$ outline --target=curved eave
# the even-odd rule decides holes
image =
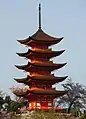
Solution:
[[[30,77],[31,79],[36,80],[41,80],[48,81],[52,81],[56,80],[56,81],[60,82],[66,79],[68,76],[63,77],[59,77],[51,76],[40,75],[38,76],[34,76]]]
[[[36,94],[41,95],[50,95],[57,96],[61,96],[67,93],[69,91],[62,91],[50,90],[29,90],[30,93],[34,94],[38,95]]]
[[[33,66],[43,68],[41,67],[46,68],[48,68],[53,69],[53,68],[57,69],[62,67],[67,64],[65,63],[59,64],[51,63],[47,64],[49,63],[36,63],[32,64]]]
[[[52,45],[60,42],[63,38],[64,37],[58,38],[58,39],[53,41],[49,41],[45,40],[46,41],[42,40],[44,41],[40,40],[34,39],[30,37],[30,40],[28,37],[29,40],[26,39],[24,43],[24,40],[16,40],[20,43],[26,45],[31,45],[31,43],[40,44]],[[26,41],[27,41],[27,42],[26,43]]]
[[[34,42],[32,41],[41,42],[44,43],[42,42],[47,43],[49,44],[50,43],[51,44],[60,42],[63,38],[64,37],[58,38],[56,38],[49,35],[42,30],[40,28],[36,33],[29,37],[23,40],[17,40],[19,43],[27,45],[28,43],[29,45],[29,41],[33,40],[31,41]]]
[[[23,83],[27,81],[27,77],[25,78],[21,78],[17,79],[19,78],[15,78],[13,79],[19,83]]]
[[[29,42],[29,38],[27,39],[21,40],[17,40],[18,42],[22,44],[27,44],[25,43]]]
[[[46,43],[59,43],[64,37],[54,39],[56,40],[51,39],[53,40],[48,40],[46,39],[40,40],[40,38],[38,39],[31,37],[29,38],[33,41],[37,42],[41,43],[39,42]],[[29,43],[28,41],[27,44]]]
[[[29,66],[27,65],[23,65],[21,66],[15,65],[16,68],[24,70]]]
[[[33,50],[28,50],[28,52],[24,53],[15,53],[18,55],[22,57],[28,57],[30,55],[39,55],[37,56],[41,57],[41,53],[43,55],[46,55],[48,57],[53,57],[61,55],[65,50],[57,51],[45,51],[37,50],[31,51]]]
[[[46,33],[41,29],[37,29],[39,30],[30,37],[35,40],[36,39],[40,41],[54,41],[60,39],[55,37],[54,37]]]
[[[29,55],[29,52],[28,52],[24,53],[15,53],[18,55],[22,57],[26,57],[28,53]]]
[[[41,95],[51,96],[58,97],[62,96],[68,93],[68,91],[63,91],[49,90],[28,90],[28,91],[21,93],[23,92],[13,92],[16,96],[21,97],[27,97],[31,95],[33,95],[33,97],[34,99],[34,96]]]
[[[34,69],[35,68],[45,70],[50,70],[50,71],[61,68],[67,64],[67,63],[58,64],[50,63],[46,64],[48,63],[30,63],[30,61],[27,65],[23,65],[21,66],[15,65],[15,67],[17,67],[19,69],[29,71],[27,70],[33,68]]]
[[[46,82],[50,83],[54,82],[52,83],[56,83],[64,81],[68,76],[62,77],[58,77],[50,76],[46,76],[40,75],[42,76],[31,76],[33,77],[29,76],[25,78],[23,78],[17,79],[19,78],[15,78],[13,79],[19,83],[22,83],[29,84],[29,82],[34,82],[32,81],[41,82],[45,82],[46,84]]]

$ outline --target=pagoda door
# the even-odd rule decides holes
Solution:
[[[47,109],[48,108],[48,104],[45,100],[45,102],[41,102],[41,109]]]

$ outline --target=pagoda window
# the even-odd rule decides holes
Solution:
[[[47,85],[43,84],[40,86],[44,89],[47,87],[45,86]]]
[[[42,101],[46,101],[46,97],[44,95],[42,98]]]
[[[51,100],[50,96],[47,96],[47,100],[50,101],[51,101]]]
[[[47,84],[45,84],[44,87],[44,89],[47,89]]]
[[[32,87],[36,87],[36,85],[33,81],[32,83]]]
[[[31,107],[31,103],[29,103],[29,107]]]
[[[34,108],[36,105],[36,103],[34,103]]]
[[[37,101],[40,101],[40,96],[37,96]]]
[[[51,86],[49,83],[47,86],[50,90]]]
[[[48,103],[48,106],[51,107],[52,105],[52,103]]]
[[[40,107],[40,103],[37,103],[37,107]]]

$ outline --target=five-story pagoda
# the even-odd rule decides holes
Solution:
[[[63,38],[64,37],[58,38],[56,38],[49,35],[44,32],[41,28],[41,7],[39,3],[39,28],[36,33],[23,40],[18,40],[18,42],[22,44],[30,47],[27,52],[23,53],[17,53],[19,56],[24,57],[30,60],[29,62],[28,60],[28,64],[21,66],[17,66],[15,65],[17,68],[25,71],[29,73],[28,74],[26,78],[15,79],[17,82],[22,83],[23,83],[29,86],[29,88],[28,88],[20,93],[20,92],[13,91],[14,94],[18,96],[23,97],[27,99],[28,99],[28,108],[29,110],[36,109],[49,109],[54,107],[53,104],[53,99],[57,97],[61,96],[67,93],[67,91],[58,91],[54,89],[56,88],[52,88],[52,85],[56,83],[61,82],[67,78],[67,76],[63,77],[56,77],[52,74],[51,73],[52,71],[57,70],[66,65],[66,63],[58,64],[54,63],[51,61],[49,60],[53,57],[55,57],[61,55],[64,51],[65,50],[57,51],[52,51],[52,49],[49,49],[49,46],[59,43]]]

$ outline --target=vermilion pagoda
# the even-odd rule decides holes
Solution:
[[[62,77],[56,77],[52,74],[51,73],[52,71],[57,70],[63,67],[67,63],[58,64],[54,63],[51,61],[49,60],[53,57],[55,57],[61,55],[64,51],[65,50],[57,51],[51,51],[53,50],[48,48],[48,47],[55,44],[59,43],[63,38],[64,37],[58,38],[56,38],[49,35],[44,32],[41,28],[41,8],[39,3],[39,28],[36,33],[29,37],[23,40],[18,40],[18,42],[24,45],[31,47],[26,53],[17,53],[19,56],[24,57],[28,59],[30,59],[30,63],[28,60],[28,64],[21,66],[15,66],[19,69],[24,70],[27,72],[29,72],[26,78],[15,79],[17,82],[22,83],[23,83],[29,86],[30,87],[26,90],[20,93],[14,91],[14,95],[15,94],[18,96],[24,97],[28,99],[28,108],[29,110],[36,109],[49,109],[54,107],[53,104],[53,99],[57,97],[61,96],[67,93],[67,91],[58,91],[54,89],[56,88],[52,88],[52,85],[56,83],[64,81],[67,77],[68,76]]]

